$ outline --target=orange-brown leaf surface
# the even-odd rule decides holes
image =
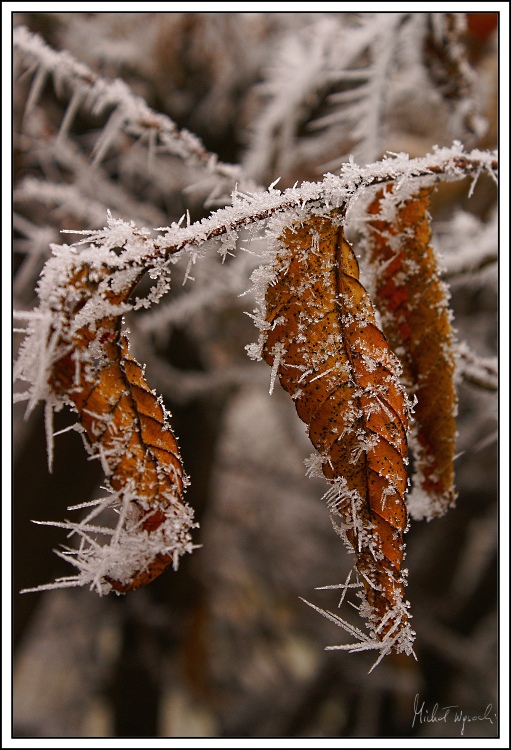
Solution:
[[[279,240],[283,248],[277,259],[275,277],[266,294],[266,321],[268,328],[262,355],[278,374],[281,383],[294,399],[298,415],[308,426],[309,437],[321,457],[323,474],[332,483],[329,506],[333,515],[341,518],[341,533],[355,551],[357,568],[363,582],[370,609],[369,619],[376,639],[382,640],[389,632],[398,633],[407,620],[403,599],[403,584],[400,573],[404,551],[403,536],[408,522],[404,497],[407,483],[407,398],[397,378],[398,364],[376,323],[371,300],[360,282],[357,260],[340,227],[330,218],[312,217],[301,225],[287,228]]]
[[[455,364],[452,346],[453,334],[445,287],[441,281],[435,254],[431,246],[431,233],[428,213],[430,189],[424,187],[414,196],[398,204],[393,221],[380,215],[384,193],[380,190],[367,211],[375,217],[370,223],[369,261],[376,267],[375,300],[382,314],[383,330],[393,349],[400,356],[405,384],[417,400],[414,412],[413,443],[417,473],[414,482],[431,498],[427,517],[442,515],[455,501],[453,460],[455,453],[456,429],[456,393],[454,383]],[[392,186],[388,185],[387,192],[392,194]]]
[[[147,548],[151,549],[151,536],[166,524],[178,524],[178,517],[182,511],[185,477],[177,442],[167,422],[164,406],[147,384],[142,367],[129,353],[127,338],[121,331],[120,316],[106,316],[94,325],[86,325],[70,334],[63,329],[61,337],[67,352],[53,364],[49,382],[54,392],[75,407],[88,449],[100,459],[110,487],[121,503],[127,502],[129,509],[127,521],[134,535],[143,532],[147,535]],[[104,579],[112,589],[122,593],[153,581],[176,558],[173,550],[164,551],[161,544],[152,557],[134,555],[133,569],[129,570],[129,558],[125,563],[120,581],[105,573]],[[69,322],[91,296],[101,275],[96,272],[92,281],[89,267],[84,266],[72,277],[66,295],[71,301],[66,312]],[[125,291],[116,295],[110,294],[110,302],[119,302],[127,295]]]

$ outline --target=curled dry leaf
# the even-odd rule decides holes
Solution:
[[[365,589],[365,601],[361,611],[369,620],[373,648],[411,652],[412,632],[408,625],[407,604],[403,599],[404,582],[401,569],[404,552],[403,535],[407,526],[407,512],[404,498],[407,482],[407,449],[408,401],[398,379],[399,365],[377,325],[369,296],[359,280],[358,264],[352,249],[332,217],[323,218],[316,216],[285,230],[280,239],[283,248],[277,258],[273,283],[269,285],[266,296],[266,323],[268,328],[263,347],[263,355],[295,402],[298,415],[308,426],[308,434],[320,457],[323,473],[332,485],[327,496],[335,527],[356,555],[356,566]]]
[[[177,443],[167,421],[168,416],[161,401],[147,385],[142,367],[129,353],[127,338],[121,331],[120,315],[107,315],[95,323],[72,329],[72,321],[108,276],[107,270],[93,270],[85,265],[77,271],[66,286],[65,299],[58,299],[55,306],[64,322],[57,348],[63,347],[65,353],[53,363],[48,383],[59,400],[69,403],[76,409],[85,443],[90,453],[101,461],[119,519],[109,544],[100,546],[93,540],[94,532],[105,533],[106,529],[90,527],[84,524],[73,527],[89,545],[75,553],[69,551],[66,555],[102,594],[112,589],[122,593],[153,581],[172,562],[176,568],[179,555],[191,548],[189,533],[193,513],[182,499],[186,480]],[[128,293],[126,289],[118,293],[108,292],[103,295],[114,305],[124,300]]]
[[[455,501],[453,464],[456,438],[456,394],[454,382],[455,364],[453,349],[453,333],[448,305],[448,292],[440,277],[436,256],[431,245],[431,234],[428,210],[431,189],[424,188],[410,198],[396,204],[391,183],[387,188],[387,198],[380,189],[367,210],[374,218],[369,223],[370,240],[369,259],[375,268],[375,300],[382,315],[383,330],[390,344],[401,360],[404,381],[409,391],[417,400],[412,428],[412,443],[415,461],[414,489],[410,497],[410,511],[415,518],[442,516]],[[383,202],[394,216],[390,221]]]

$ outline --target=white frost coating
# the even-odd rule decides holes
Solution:
[[[416,483],[412,489],[407,495],[406,499],[408,511],[411,518],[415,521],[432,520],[445,512],[445,502],[437,500],[435,503],[435,497],[421,488],[420,483],[421,477],[418,476],[413,478]]]
[[[369,674],[381,662],[384,657],[393,651],[416,657],[412,645],[416,634],[411,628],[408,620],[411,616],[408,611],[409,606],[407,602],[399,601],[394,608],[388,612],[376,629],[369,621],[367,625],[373,633],[368,635],[358,628],[345,620],[335,613],[321,608],[302,598],[302,601],[349,634],[357,639],[354,643],[331,646],[327,646],[325,650],[346,650],[351,653],[371,650],[380,652],[378,657],[370,669]],[[352,584],[349,588],[360,588],[358,595],[362,601],[358,611],[363,617],[368,615],[369,607],[362,584]],[[391,619],[395,622],[381,641],[375,637],[377,632]],[[339,588],[346,590],[347,584],[340,584]]]
[[[274,388],[276,378],[278,373],[278,369],[282,358],[285,355],[286,351],[285,347],[283,343],[276,343],[272,350],[272,355],[274,358],[271,373],[270,381],[269,394],[272,395]]]
[[[92,525],[89,521],[118,500],[118,496],[113,494],[98,501],[96,509],[80,522],[43,522],[43,524],[67,529],[69,536],[78,535],[80,542],[78,548],[65,547],[62,552],[56,551],[58,555],[78,569],[78,575],[59,578],[53,583],[23,590],[21,593],[80,586],[87,586],[101,595],[107,594],[113,590],[106,578],[128,585],[132,581],[134,572],[145,572],[156,557],[162,555],[172,557],[173,568],[177,569],[179,557],[185,553],[191,553],[196,547],[191,540],[190,529],[198,526],[192,522],[194,512],[185,504],[169,506],[165,511],[165,522],[155,531],[149,533],[138,528],[141,523],[130,517],[132,498],[124,497],[117,525],[114,529]],[[98,538],[112,536],[110,543],[99,543]]]
[[[381,619],[369,603],[366,593],[362,587],[358,595],[362,602],[358,609],[361,617],[368,619],[367,625],[370,631],[374,645],[370,648],[381,648],[381,655],[377,662],[391,650],[402,651],[408,654],[413,653],[414,632],[409,628],[408,617],[409,603],[403,600],[401,591],[397,588],[396,584],[406,585],[406,579],[407,571],[403,569],[397,580],[389,571],[385,571],[385,575],[391,580],[392,584],[394,602]],[[347,523],[345,519],[339,527],[332,516],[332,522],[334,527],[348,547],[350,543],[347,536],[347,531],[351,529],[357,534],[359,552],[365,547],[371,554],[376,562],[384,560],[384,554],[375,544],[372,528],[367,528],[357,516],[363,506],[362,499],[351,493],[350,501],[352,521]],[[344,504],[344,516],[346,512],[346,492],[342,490],[338,494],[335,502],[330,503],[331,516],[341,515],[341,504]],[[381,590],[381,584],[369,576],[374,574],[367,568],[367,573],[363,570],[358,571],[373,590]],[[392,625],[382,640],[378,635],[389,621]],[[365,650],[359,648],[355,650]]]

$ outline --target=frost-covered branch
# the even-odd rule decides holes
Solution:
[[[104,205],[100,202],[92,199],[81,191],[77,184],[55,183],[31,177],[27,177],[15,188],[13,196],[15,203],[24,203],[33,202],[43,205],[50,211],[58,211],[60,216],[70,215],[77,220],[93,227],[97,226],[104,222],[105,214]]]
[[[200,167],[207,172],[232,183],[244,179],[239,167],[220,162],[215,154],[208,151],[196,136],[185,130],[180,130],[170,118],[151,109],[142,98],[134,95],[126,83],[118,79],[109,81],[97,75],[87,66],[77,61],[66,51],[58,52],[47,46],[39,36],[31,33],[24,27],[17,27],[13,34],[13,45],[19,69],[31,72],[34,77],[25,110],[25,116],[34,107],[41,94],[48,77],[52,76],[57,94],[70,93],[71,97],[60,130],[61,137],[67,134],[79,109],[84,107],[96,115],[106,112],[111,112],[109,119],[94,147],[94,163],[99,163],[120,132],[124,132],[147,143],[150,153],[164,152],[181,159],[191,167]]]
[[[451,284],[461,285],[481,283],[491,269],[494,268],[494,283],[497,283],[498,241],[498,212],[493,211],[487,223],[483,223],[478,217],[464,211],[458,211],[449,223],[440,225],[437,241],[438,248],[442,257],[443,278]]]
[[[498,154],[477,150],[465,154],[461,143],[455,143],[452,148],[435,149],[432,154],[412,159],[405,154],[397,154],[361,168],[352,162],[344,164],[339,176],[326,174],[322,182],[312,183],[308,182],[282,192],[271,185],[268,191],[249,194],[233,192],[233,205],[224,209],[220,209],[209,217],[186,228],[173,224],[138,261],[150,263],[152,259],[168,256],[218,238],[224,238],[223,242],[230,242],[240,229],[262,223],[275,214],[284,211],[314,207],[328,212],[337,209],[346,214],[361,193],[368,188],[396,181],[396,189],[414,188],[417,178],[428,179],[457,180],[470,175],[474,175],[474,183],[484,171],[496,179],[498,168]]]
[[[303,30],[302,34],[291,33],[284,39],[267,72],[267,79],[260,87],[261,94],[267,98],[267,102],[253,128],[253,136],[245,161],[246,171],[260,179],[272,174],[289,174],[302,162],[315,162],[316,167],[333,158],[339,167],[341,153],[346,160],[349,145],[357,160],[366,164],[381,154],[381,123],[387,88],[390,82],[390,69],[398,45],[396,36],[405,14],[394,13],[383,16],[379,14],[366,14],[352,26],[343,24],[336,16],[329,16]],[[328,114],[316,115],[328,106]]]
[[[281,176],[288,181],[308,167],[338,170],[351,154],[358,163],[365,164],[380,157],[388,143],[389,124],[401,129],[415,107],[422,110],[434,107],[437,128],[445,118],[447,140],[482,132],[483,122],[475,116],[476,106],[473,97],[473,75],[459,40],[464,24],[463,14],[364,13],[345,20],[333,14],[322,18],[297,32],[293,30],[282,41],[265,71],[265,80],[257,87],[263,102],[259,115],[251,127],[251,138],[244,162],[246,172],[260,180]]]
[[[39,291],[41,302],[39,310],[34,315],[31,335],[37,339],[37,346],[33,348],[26,341],[16,369],[17,376],[29,381],[33,380],[34,359],[43,342],[51,340],[45,327],[54,325],[52,310],[55,290],[63,291],[77,270],[89,264],[98,271],[101,282],[96,293],[98,304],[90,300],[70,330],[87,323],[94,324],[106,314],[119,315],[131,308],[149,307],[152,301],[160,298],[167,288],[168,264],[177,262],[184,254],[189,259],[185,279],[191,275],[192,268],[213,241],[221,240],[220,253],[225,255],[235,250],[240,230],[252,227],[254,232],[260,231],[270,217],[285,212],[287,222],[292,224],[294,211],[298,219],[312,209],[329,214],[336,209],[346,214],[359,195],[369,188],[391,181],[396,184],[395,192],[413,189],[418,178],[430,180],[439,179],[454,180],[473,174],[475,180],[483,171],[495,176],[498,166],[496,154],[479,151],[465,153],[459,143],[449,149],[438,149],[425,157],[410,159],[403,154],[363,167],[350,163],[344,165],[340,176],[327,174],[321,183],[308,183],[282,192],[272,186],[268,191],[251,194],[234,193],[232,206],[217,211],[207,218],[186,227],[174,223],[169,227],[160,228],[161,234],[154,239],[149,230],[110,217],[107,227],[98,231],[83,230],[84,238],[74,246],[54,246],[54,256],[47,264]],[[104,297],[110,285],[109,276],[115,273],[117,289],[132,289],[148,270],[159,282],[148,297],[129,305],[126,301],[115,311]],[[43,366],[36,366],[38,385],[31,395],[31,404],[46,396],[38,391],[41,375],[50,366],[53,353]]]
[[[377,25],[374,17],[365,20],[361,28],[348,33],[349,43],[341,47],[339,54],[340,60],[335,61],[335,68],[329,72],[330,79],[335,81],[339,90],[328,97],[332,111],[311,123],[311,130],[326,129],[334,132],[344,125],[344,148],[352,142],[354,157],[362,164],[375,159],[381,154],[384,131],[383,123],[388,105],[388,93],[397,51],[400,46],[401,29],[409,14],[391,13],[379,18]],[[328,164],[330,169],[338,169],[349,155],[345,152]],[[363,66],[362,59],[369,61]]]
[[[497,391],[499,386],[498,373],[498,361],[497,357],[481,357],[474,353],[466,343],[463,342],[458,345],[458,372],[465,381],[470,384],[489,391]]]
[[[466,154],[458,142],[451,148],[438,149],[424,157],[411,159],[405,154],[395,155],[362,168],[351,162],[344,165],[339,176],[327,174],[322,182],[306,183],[282,192],[272,186],[266,191],[259,191],[251,194],[234,191],[231,206],[218,210],[210,216],[185,228],[176,223],[159,229],[163,233],[153,239],[147,229],[140,231],[132,224],[115,222],[98,231],[83,231],[84,238],[79,244],[90,242],[97,248],[126,247],[120,256],[109,254],[108,263],[114,270],[136,265],[143,271],[183,252],[190,255],[190,264],[194,264],[198,258],[197,249],[214,240],[220,240],[222,255],[234,250],[239,232],[246,227],[258,231],[270,217],[280,212],[315,208],[328,212],[337,209],[346,214],[364,190],[393,181],[399,190],[412,189],[418,179],[431,179],[456,180],[472,174],[475,182],[484,171],[495,178],[498,168],[498,154],[475,150]]]

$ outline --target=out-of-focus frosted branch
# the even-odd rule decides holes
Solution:
[[[57,183],[45,181],[32,177],[26,177],[16,188],[13,196],[16,203],[36,202],[45,206],[50,209],[58,209],[63,213],[70,215],[82,222],[94,227],[104,222],[105,214],[105,208],[103,204],[88,197],[75,184]]]
[[[353,151],[356,159],[362,164],[378,158],[382,150],[383,124],[388,97],[387,93],[396,52],[399,46],[400,27],[408,14],[392,13],[376,18],[369,18],[360,30],[353,30],[354,34],[348,34],[346,49],[352,53],[350,58],[337,62],[340,69],[337,74],[331,73],[341,90],[328,98],[334,108],[329,114],[310,124],[313,129],[327,128],[331,130],[344,126],[344,145],[351,139],[355,144]],[[349,68],[365,54],[369,61],[366,67],[356,70]],[[345,152],[330,163],[329,168],[338,169],[347,156]]]
[[[465,342],[458,344],[458,371],[464,381],[485,390],[494,391],[498,391],[498,362],[497,357],[481,357],[475,354]]]
[[[448,224],[441,225],[437,240],[439,249],[442,256],[443,276],[450,284],[457,283],[465,285],[473,279],[477,282],[481,280],[482,272],[492,266],[496,268],[498,257],[498,216],[495,210],[490,217],[487,223],[483,223],[475,215],[459,210]]]
[[[152,386],[164,395],[171,397],[174,403],[185,403],[194,399],[207,397],[216,392],[235,388],[249,384],[260,386],[264,389],[268,381],[266,368],[254,367],[254,363],[222,365],[211,368],[204,372],[179,369],[174,367],[162,358],[156,355],[150,341],[143,331],[139,331],[138,326],[131,325],[131,330],[134,349],[139,357],[144,361],[150,373]]]
[[[245,162],[246,171],[260,180],[272,173],[279,174],[287,172],[303,159],[316,165],[335,155],[337,168],[350,140],[354,145],[354,156],[363,164],[375,159],[381,154],[382,121],[391,66],[394,59],[400,25],[407,14],[367,14],[353,27],[346,26],[334,17],[325,18],[297,35],[294,31],[284,40],[268,72],[268,79],[261,87],[262,94],[268,94],[268,101],[254,126],[252,140]],[[324,99],[330,112],[311,121],[311,116]],[[309,132],[305,139],[298,134],[305,124]]]
[[[385,148],[386,131],[390,121],[402,119],[404,112],[413,121],[417,113],[435,102],[448,122],[446,138],[463,138],[467,135],[481,134],[483,125],[477,115],[473,94],[473,75],[459,40],[461,29],[460,14],[365,13],[350,21],[341,20],[333,14],[310,25],[298,33],[294,30],[283,39],[266,70],[266,79],[259,87],[264,104],[252,127],[251,139],[244,163],[246,172],[260,180],[303,173],[303,166],[337,170],[351,153],[358,163],[365,164],[380,157]],[[430,28],[434,22],[436,34]]]
[[[47,46],[39,36],[29,32],[26,27],[17,27],[13,33],[13,51],[21,60],[24,70],[34,71],[34,77],[25,112],[30,111],[35,105],[41,93],[48,76],[51,75],[58,94],[66,90],[72,92],[67,114],[62,121],[61,136],[69,129],[74,115],[81,106],[96,114],[111,110],[110,118],[94,148],[95,163],[101,161],[107,149],[121,131],[148,143],[149,150],[156,149],[180,158],[191,167],[200,167],[210,174],[233,182],[244,180],[239,166],[221,163],[216,155],[208,151],[196,136],[185,130],[180,130],[170,118],[151,109],[142,98],[134,95],[126,83],[118,79],[109,81],[97,75],[85,65],[75,60],[67,51],[57,52]]]
[[[215,262],[210,262],[205,258],[201,265],[201,272],[190,291],[171,300],[166,304],[162,302],[157,308],[147,313],[138,320],[137,327],[146,335],[153,333],[160,342],[163,336],[168,336],[171,327],[186,324],[192,315],[200,311],[212,311],[225,304],[225,300],[232,300],[244,293],[246,289],[247,280],[255,267],[261,263],[261,257],[253,253],[240,252],[221,269],[215,257],[210,258]]]

